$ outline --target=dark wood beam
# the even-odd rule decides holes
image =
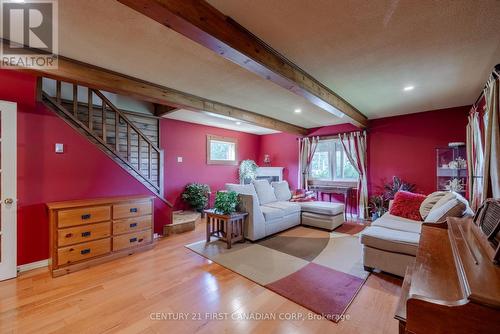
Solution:
[[[167,115],[176,111],[180,109],[178,108],[166,105],[158,104],[154,104],[154,112],[155,116],[160,117]]]
[[[346,121],[360,127],[368,126],[368,120],[363,114],[341,97],[261,40],[236,22],[219,11],[203,0],[117,0],[120,2],[154,20],[202,45],[247,69],[305,98],[319,107],[337,116],[346,116]]]
[[[54,79],[83,85],[94,89],[103,90],[117,94],[130,96],[153,103],[162,104],[177,108],[201,112],[209,112],[226,116],[269,129],[300,135],[306,135],[309,131],[304,128],[288,123],[257,113],[187,93],[132,77],[58,55],[58,69],[37,69],[26,67],[11,67],[14,69]],[[8,41],[2,39],[2,43],[8,43]]]

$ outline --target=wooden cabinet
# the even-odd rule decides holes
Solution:
[[[153,248],[153,214],[154,210],[153,201],[154,197],[148,196],[130,196],[126,197],[103,198],[98,199],[48,203],[50,226],[50,269],[54,277],[66,274],[117,258]]]

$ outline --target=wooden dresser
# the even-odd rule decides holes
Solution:
[[[500,267],[492,262],[487,253],[473,232],[473,226],[470,218],[448,218],[447,223],[440,225],[423,225],[420,242],[415,263],[412,267],[408,267],[395,317],[400,323],[400,333],[460,333],[464,334],[477,333],[500,333]]]
[[[153,245],[153,215],[154,209],[152,196],[129,196],[123,197],[106,198],[48,203],[50,226],[50,255],[49,264],[53,277],[60,276],[104,262],[145,250],[151,249]]]

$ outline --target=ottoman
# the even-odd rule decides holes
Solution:
[[[363,247],[363,263],[366,270],[370,271],[373,267],[399,276],[404,277],[407,266],[413,264],[418,249],[420,234],[416,233],[386,228],[378,226],[371,226],[362,231],[360,240]]]
[[[301,202],[297,203],[301,206],[302,216],[302,224],[305,225],[321,228],[329,230],[333,230],[344,223],[344,204],[319,201],[313,202]]]

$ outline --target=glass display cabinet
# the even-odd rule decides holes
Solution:
[[[436,159],[437,167],[437,190],[444,191],[454,191],[461,194],[465,197],[467,184],[467,173],[466,150],[466,146],[456,146],[454,147],[437,148],[436,151],[437,161]]]

